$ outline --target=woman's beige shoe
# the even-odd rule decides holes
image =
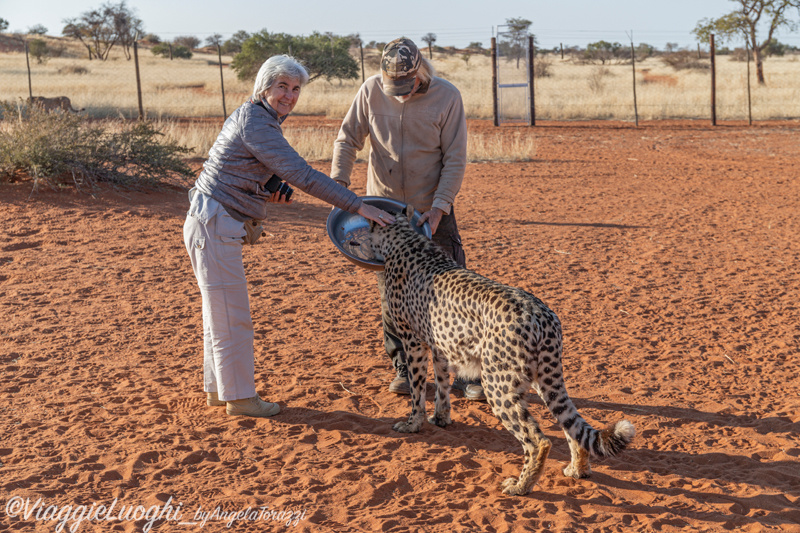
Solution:
[[[259,396],[255,396],[250,398],[232,401],[228,401],[226,411],[228,415],[239,416],[264,417],[269,417],[278,414],[280,410],[279,404],[262,401]]]
[[[207,406],[226,406],[227,402],[220,400],[217,392],[207,392]]]

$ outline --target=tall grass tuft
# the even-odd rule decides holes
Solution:
[[[529,161],[535,157],[536,150],[534,132],[529,128],[504,128],[494,133],[474,133],[468,130],[468,144],[467,157],[469,162],[503,161]],[[331,161],[333,153],[333,144],[338,133],[336,129],[301,126],[292,126],[290,120],[283,125],[284,135],[291,146],[307,161]],[[158,123],[160,131],[178,143],[192,148],[190,156],[206,158],[220,130],[221,122],[178,122],[165,120]],[[357,160],[367,160],[370,147],[369,137],[367,137],[364,148],[357,154]]]
[[[25,106],[2,102],[0,108],[3,120],[0,124],[0,181],[12,182],[31,177],[34,182],[34,191],[42,184],[56,190],[70,184],[78,188],[95,186],[103,182],[130,188],[152,187],[172,177],[192,175],[192,171],[182,158],[189,153],[189,149],[166,137],[149,122],[128,123],[119,121],[93,122],[83,116],[59,111],[48,112],[35,106]]]

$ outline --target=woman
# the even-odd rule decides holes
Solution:
[[[244,225],[256,226],[267,215],[267,203],[290,203],[278,191],[271,193],[263,187],[273,174],[309,194],[349,212],[359,214],[382,225],[393,222],[394,218],[378,208],[365,204],[356,195],[313,168],[291,148],[283,136],[280,125],[296,104],[303,85],[309,81],[305,68],[289,56],[273,56],[261,66],[255,82],[252,98],[234,111],[226,121],[193,188],[189,192],[191,204],[184,227],[184,240],[202,294],[204,338],[204,386],[209,406],[226,406],[228,415],[265,417],[277,414],[281,410],[277,404],[263,401],[256,393],[254,379],[254,336],[242,256],[243,240],[248,233]]]

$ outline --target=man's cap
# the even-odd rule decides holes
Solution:
[[[403,96],[408,94],[413,90],[417,72],[421,62],[421,56],[417,47],[409,38],[398,38],[387,44],[384,49],[381,61],[381,69],[384,94],[391,96]]]

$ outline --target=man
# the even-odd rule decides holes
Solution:
[[[366,137],[371,138],[366,195],[387,197],[410,204],[423,213],[419,223],[429,222],[433,235],[433,240],[464,267],[465,259],[453,209],[453,203],[462,183],[466,164],[467,133],[465,116],[460,93],[452,84],[438,77],[429,61],[422,56],[414,43],[407,38],[399,38],[385,45],[381,61],[381,73],[367,79],[358,92],[344,120],[334,145],[331,177],[346,187],[350,185],[350,175],[358,152],[363,148]],[[380,271],[378,277],[385,347],[397,374],[388,389],[396,394],[410,394],[406,359],[385,299],[385,277]],[[479,380],[468,383],[457,378],[452,387],[464,390],[464,397],[475,400],[486,400]]]

